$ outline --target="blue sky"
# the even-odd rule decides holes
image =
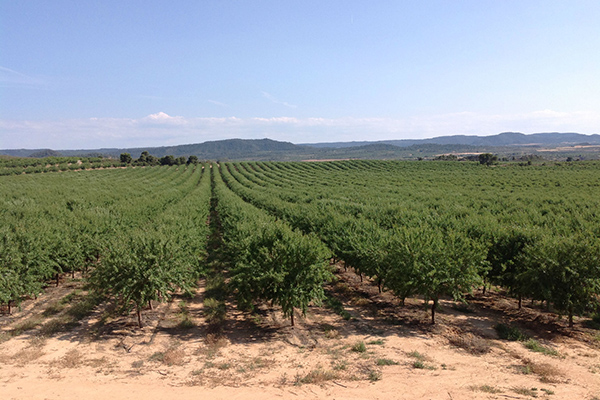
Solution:
[[[420,138],[457,134],[488,135],[512,130],[527,133],[550,131],[600,133],[600,1],[455,0],[423,1],[136,1],[16,1],[0,0],[0,148],[51,148],[58,149],[171,145],[232,138],[269,138],[300,143],[310,142]]]

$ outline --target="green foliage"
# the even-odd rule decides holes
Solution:
[[[275,305],[280,305],[284,316],[291,317],[293,325],[294,308],[305,314],[311,302],[320,303],[325,297],[322,284],[332,277],[326,262],[328,254],[325,248],[315,235],[305,235],[291,229],[284,223],[274,220],[244,202],[223,186],[220,176],[215,174],[216,185],[215,190],[218,200],[218,210],[223,224],[225,245],[234,263],[231,273],[231,286],[235,291],[239,304],[250,309],[256,300],[266,300]]]
[[[516,327],[501,323],[494,326],[494,328],[498,334],[501,339],[512,341],[523,341],[528,339],[528,336],[524,334]]]
[[[366,352],[366,346],[364,342],[362,341],[358,341],[352,346],[351,350],[355,352],[363,353]]]
[[[179,259],[177,245],[171,240],[161,235],[152,235],[147,232],[142,235],[130,235],[113,244],[100,264],[92,273],[90,280],[93,288],[100,293],[115,297],[127,311],[135,308],[138,312],[151,301],[159,301],[168,300],[172,292],[179,288],[187,289],[192,280],[186,260]],[[141,318],[138,322],[142,325]]]
[[[536,242],[535,246],[527,246],[522,257],[522,262],[526,269],[519,277],[523,285],[528,288],[528,292],[535,298],[551,301],[555,308],[568,314],[569,318],[569,325],[573,327],[573,315],[582,313],[597,301],[597,296],[600,291],[600,239],[586,235],[577,235],[566,237],[561,237],[546,235]]]
[[[132,162],[132,158],[131,154],[127,153],[124,153],[120,154],[120,159],[121,163],[128,164],[129,164]]]
[[[483,154],[479,154],[478,159],[480,163],[480,164],[487,165],[491,165],[496,162],[498,158],[497,156],[490,153],[481,153]]]

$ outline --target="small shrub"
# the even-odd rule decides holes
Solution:
[[[209,324],[220,323],[225,319],[226,312],[226,308],[225,303],[214,298],[206,298],[204,301],[204,314],[206,319]]]
[[[227,339],[219,334],[208,333],[204,339],[205,347],[198,351],[203,354],[209,358],[216,356],[220,348],[227,346]]]
[[[352,346],[351,350],[355,352],[363,353],[366,352],[366,346],[363,341],[359,341]]]
[[[495,394],[503,392],[501,390],[493,386],[487,385],[482,385],[478,386],[474,385],[475,386],[470,386],[469,389],[473,391],[480,392]]]
[[[40,335],[45,336],[51,336],[57,333],[69,331],[80,324],[71,318],[67,316],[63,316],[51,320],[46,323],[42,325],[39,331]]]
[[[64,310],[65,306],[65,304],[64,303],[60,301],[56,301],[48,306],[41,314],[45,317],[49,317],[57,314]]]
[[[338,299],[329,295],[327,295],[324,303],[325,303],[326,307],[330,308],[331,309],[337,314],[341,316],[344,320],[350,320],[352,317],[350,313],[344,309],[342,302]]]
[[[541,353],[546,355],[555,356],[559,356],[559,355],[558,351],[542,345],[536,340],[534,339],[530,339],[523,343],[525,347],[532,351]]]
[[[384,340],[382,339],[376,339],[378,340],[373,340],[368,342],[367,344],[372,345],[384,345]]]
[[[351,303],[354,305],[362,307],[369,305],[371,302],[369,299],[361,296],[357,296],[352,298]]]
[[[467,314],[472,314],[476,312],[470,308],[467,304],[463,303],[457,303],[459,304],[455,304],[451,307],[455,310],[459,312]]]
[[[368,373],[368,379],[373,382],[378,381],[382,379],[382,374],[380,371],[374,370],[370,370]]]
[[[501,340],[502,339],[512,341],[523,341],[528,339],[527,335],[523,334],[518,328],[510,326],[509,325],[500,323],[495,326],[494,328],[497,332]]]
[[[16,325],[11,331],[11,335],[13,336],[17,336],[26,331],[28,331],[36,328],[42,324],[43,320],[43,318],[37,317],[32,317]]]
[[[537,397],[537,395],[536,390],[527,388],[525,387],[513,387],[512,390],[514,392],[521,395],[533,397]]]
[[[489,340],[476,336],[470,333],[465,333],[461,335],[454,335],[448,338],[449,342],[456,347],[461,348],[465,350],[469,353],[475,355],[480,355],[488,353],[490,351],[491,347]]]
[[[526,375],[530,374],[534,374],[539,377],[541,382],[548,383],[559,383],[562,376],[563,375],[557,368],[550,364],[544,363],[536,363],[530,360],[523,360],[523,364],[516,367],[518,372]]]
[[[81,365],[83,357],[80,352],[76,349],[70,349],[60,360],[60,364],[62,367],[69,368],[75,368]]]
[[[196,327],[196,325],[190,318],[186,316],[181,320],[177,326],[180,329],[190,329]]]
[[[335,372],[318,369],[319,370],[314,370],[310,372],[305,376],[299,379],[299,383],[306,384],[318,384],[335,379],[337,379],[338,375]]]
[[[149,357],[149,361],[159,362],[163,362],[165,354],[164,352],[155,352]]]
[[[381,359],[377,359],[376,364],[379,366],[383,366],[396,365],[399,363],[395,361],[390,359],[384,358],[379,358]]]
[[[178,365],[183,365],[185,362],[185,351],[181,348],[175,347],[171,347],[164,353],[162,361],[165,364],[169,366]]]
[[[325,337],[329,339],[334,339],[339,337],[339,331],[335,329],[330,329],[325,332]]]
[[[587,320],[583,322],[584,326],[591,329],[600,330],[600,313],[595,313],[590,320]]]
[[[409,356],[416,359],[412,364],[412,367],[418,369],[427,369],[432,370],[436,369],[434,366],[428,365],[425,362],[428,358],[424,355],[420,353],[417,351],[413,351],[409,353],[406,354]]]
[[[342,361],[334,365],[333,366],[333,370],[346,370],[347,368],[347,363],[346,361]]]
[[[413,351],[406,354],[409,356],[415,358],[421,361],[424,361],[426,358],[426,356],[422,354],[417,351]]]

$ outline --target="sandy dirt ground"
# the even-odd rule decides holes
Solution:
[[[328,286],[329,295],[338,299],[352,318],[346,320],[328,307],[312,307],[306,317],[297,318],[294,328],[275,310],[262,306],[253,312],[241,312],[228,301],[226,316],[219,333],[211,333],[205,319],[203,283],[193,298],[175,297],[169,302],[144,311],[145,328],[139,329],[134,315],[116,315],[108,304],[100,303],[91,313],[73,322],[64,317],[86,294],[79,279],[65,278],[59,287],[50,287],[37,299],[28,299],[10,315],[0,315],[0,399],[187,399],[382,399],[528,399],[532,398],[600,400],[600,331],[586,327],[584,319],[578,319],[575,329],[567,329],[565,319],[529,302],[519,311],[516,301],[496,292],[475,295],[467,306],[448,300],[442,302],[436,325],[431,325],[422,299],[408,299],[404,307],[389,293],[379,293],[377,287],[338,266],[338,282]],[[494,327],[499,323],[511,324],[534,340],[545,352],[529,350],[531,342],[500,340]],[[191,324],[181,325],[184,308]]]

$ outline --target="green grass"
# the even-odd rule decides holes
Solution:
[[[533,339],[529,339],[523,343],[524,346],[530,350],[534,352],[538,352],[546,355],[559,357],[561,355],[555,350],[545,346],[541,345],[537,340]]]
[[[187,304],[185,301],[181,301],[178,306],[179,306],[180,311],[179,312],[179,316],[181,319],[177,326],[181,329],[190,329],[196,326],[196,325],[191,318],[189,314],[189,309]]]
[[[483,385],[475,386],[477,385],[471,386],[469,388],[470,390],[475,391],[493,394],[501,393],[503,391],[493,386],[488,385],[486,384],[487,385]]]
[[[427,364],[420,360],[417,360],[412,363],[412,367],[416,369],[423,369],[434,370],[437,369],[433,366]]]
[[[335,379],[337,379],[338,375],[337,372],[318,369],[309,372],[308,374],[303,377],[297,375],[295,383],[296,385],[305,384],[318,384]]]
[[[533,388],[519,387],[513,387],[512,390],[513,392],[521,395],[533,397],[537,397],[537,389]]]
[[[413,351],[406,354],[409,356],[415,358],[421,361],[424,361],[426,358],[426,356],[422,354],[417,351]]]
[[[43,318],[37,317],[32,317],[17,324],[10,332],[12,336],[17,336],[25,332],[36,328],[43,323]]]
[[[390,359],[384,358],[379,358],[381,359],[377,359],[376,364],[379,366],[385,366],[394,365],[398,365],[398,362],[395,361]]]
[[[529,337],[525,334],[521,332],[518,328],[514,327],[504,324],[499,324],[494,327],[498,333],[498,334],[501,339],[513,341],[518,341],[522,342],[524,346],[531,351],[540,353],[551,356],[560,357],[560,354],[555,350],[541,344],[535,339]]]

